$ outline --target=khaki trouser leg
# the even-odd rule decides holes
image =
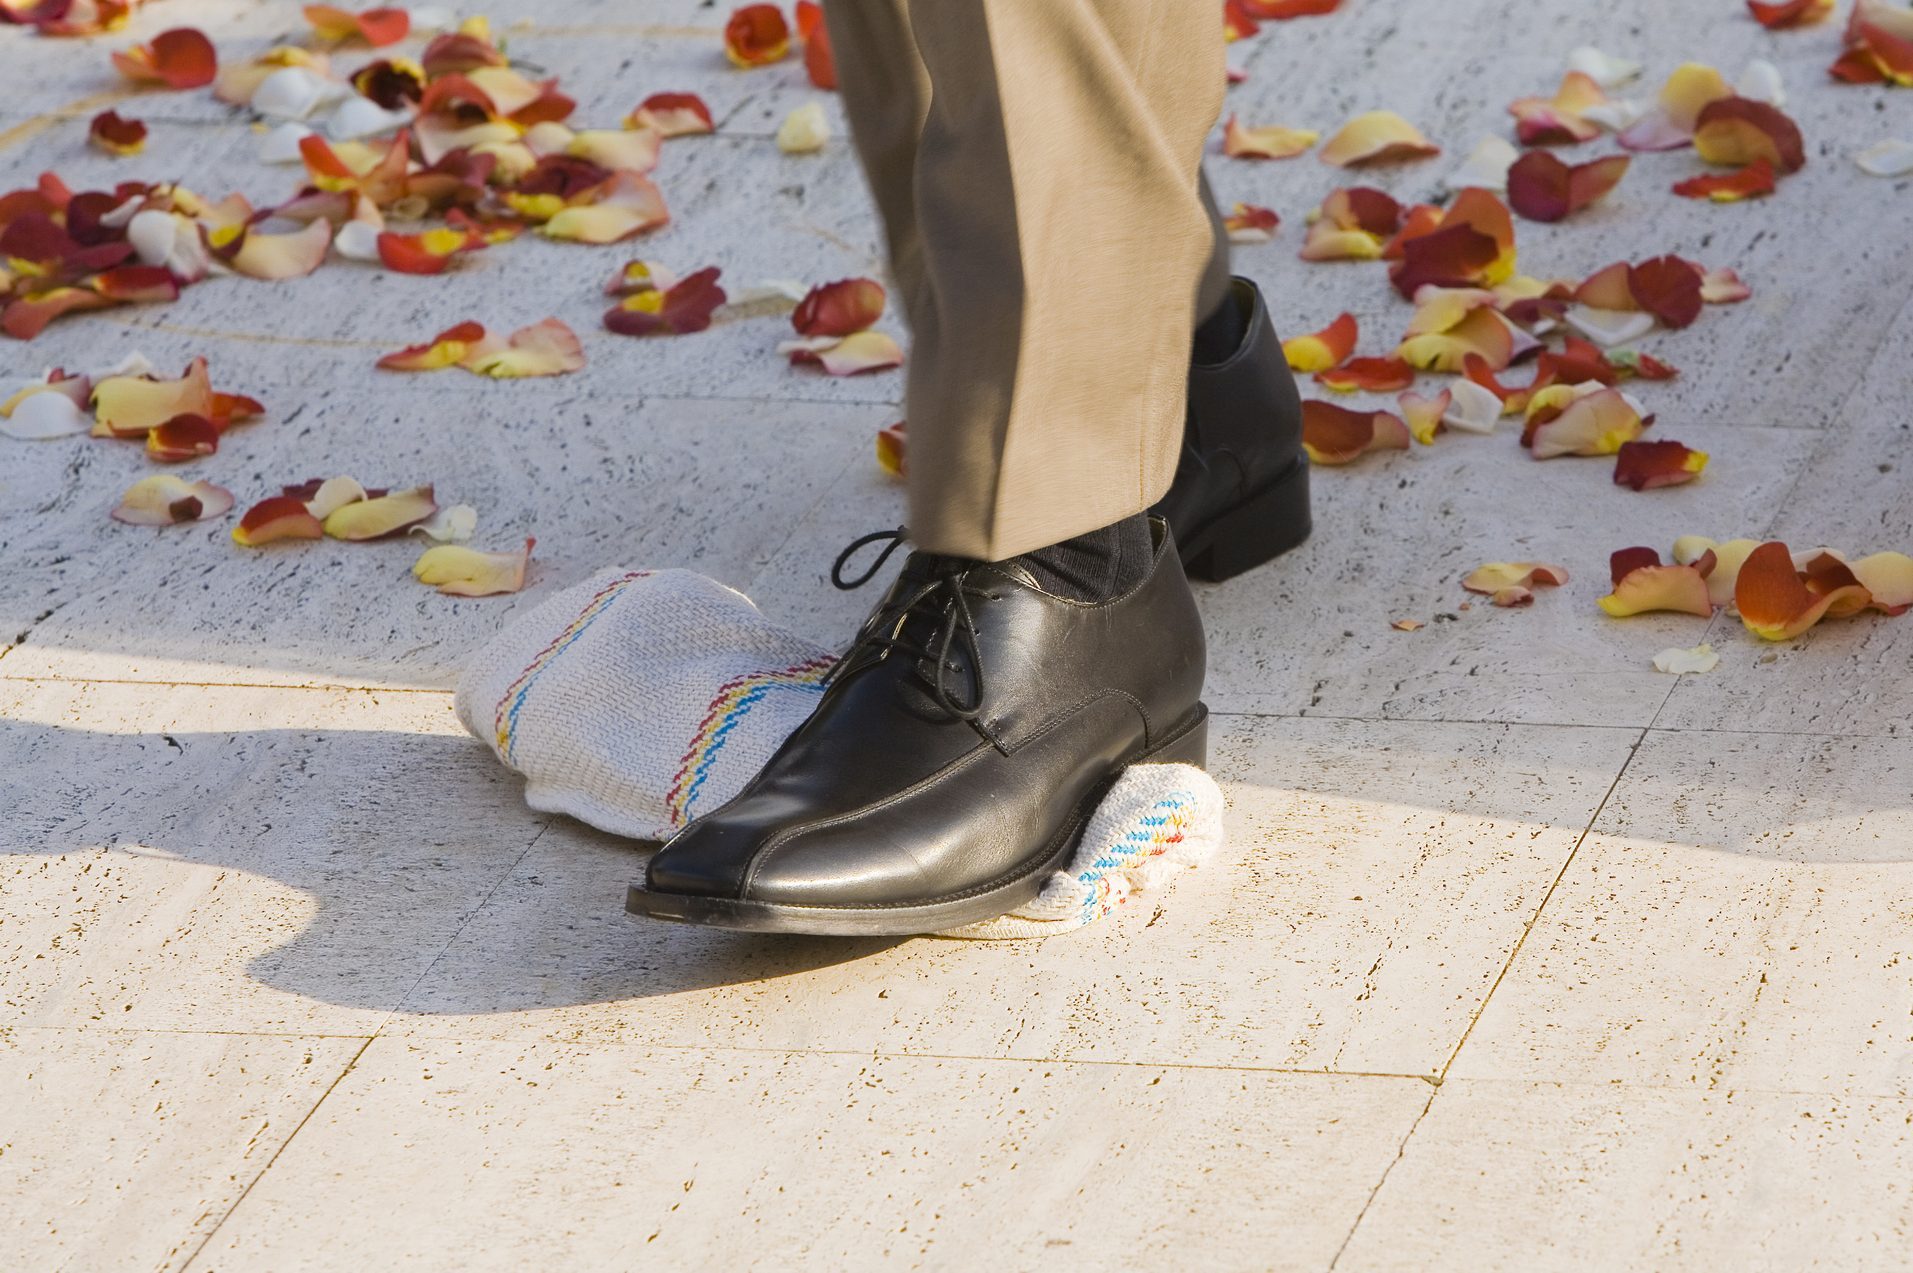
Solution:
[[[910,526],[919,548],[999,560],[1103,526],[1149,507],[1169,485],[1180,449],[1188,355],[1195,307],[1219,301],[1228,266],[1215,261],[1217,226],[1199,193],[1199,155],[1224,91],[1222,40],[1210,0],[827,0],[844,97],[891,244],[894,271],[914,331],[906,391],[911,443]]]

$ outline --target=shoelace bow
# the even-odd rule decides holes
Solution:
[[[895,651],[934,663],[935,673],[930,679],[930,690],[938,706],[959,720],[972,721],[982,712],[985,686],[977,629],[969,599],[997,600],[998,593],[970,582],[968,567],[948,570],[885,603],[868,621],[853,647],[825,678],[828,684],[846,667],[859,666]],[[840,590],[851,591],[869,582],[906,538],[906,527],[869,533],[856,539],[839,554],[831,570],[831,583]],[[975,689],[973,702],[959,702],[952,694],[945,673],[962,671],[962,665],[950,659],[959,636],[964,641],[974,673]],[[940,615],[940,625],[930,645],[921,645],[903,635],[911,615]],[[864,546],[889,540],[868,568],[852,580],[844,576],[844,567]]]

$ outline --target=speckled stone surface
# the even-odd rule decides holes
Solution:
[[[1047,943],[785,941],[634,922],[620,908],[645,849],[524,807],[517,782],[457,726],[447,691],[468,651],[548,594],[608,565],[687,566],[748,590],[771,616],[828,640],[871,604],[825,581],[840,545],[903,519],[901,490],[875,467],[871,434],[900,415],[898,373],[839,380],[785,366],[776,305],[730,308],[701,336],[635,342],[599,328],[603,281],[633,254],[685,270],[718,263],[732,289],[881,272],[879,239],[834,101],[791,64],[739,73],[717,51],[726,5],[705,0],[506,0],[487,9],[515,56],[561,78],[586,124],[610,126],[653,90],[702,93],[720,130],[669,144],[657,174],[674,221],[633,247],[508,243],[429,280],[341,262],[283,285],[214,278],[169,305],[75,317],[0,351],[0,378],[108,364],[137,349],[165,367],[205,354],[218,387],[260,397],[268,413],[183,470],[255,501],[284,483],[342,472],[476,506],[482,547],[538,538],[531,582],[520,596],[459,601],[410,580],[417,542],[235,548],[229,520],[149,531],[104,514],[152,465],[128,443],[0,441],[0,1154],[0,1265],[25,1269],[1017,1268],[1318,1270],[1901,1269],[1913,1241],[1912,617],[1846,619],[1767,645],[1728,615],[1607,620],[1596,608],[1612,549],[1692,533],[1913,552],[1913,182],[1861,176],[1851,152],[1913,129],[1913,95],[1828,84],[1838,24],[1769,35],[1733,4],[1363,0],[1233,46],[1229,108],[1248,122],[1330,130],[1362,109],[1398,109],[1448,149],[1441,159],[1347,175],[1317,162],[1209,162],[1218,195],[1280,211],[1277,240],[1238,253],[1288,335],[1356,313],[1365,353],[1383,353],[1407,318],[1378,267],[1297,260],[1307,210],[1352,180],[1421,200],[1482,136],[1508,134],[1507,101],[1552,90],[1576,44],[1644,60],[1643,97],[1682,59],[1778,65],[1811,159],[1772,199],[1725,207],[1670,198],[1692,154],[1642,155],[1612,198],[1561,225],[1517,224],[1523,270],[1558,277],[1671,251],[1741,271],[1756,295],[1642,342],[1683,374],[1639,390],[1667,436],[1712,453],[1698,484],[1636,495],[1597,460],[1532,461],[1505,428],[1315,473],[1316,537],[1279,563],[1198,594],[1209,624],[1214,768],[1232,805],[1225,857],[1106,923]],[[127,94],[106,54],[174,24],[206,27],[229,65],[304,30],[293,0],[158,0],[115,36],[58,42],[0,28],[0,189],[55,170],[77,187],[165,177],[268,204],[293,192],[299,170],[260,165],[250,118],[202,93]],[[580,333],[587,369],[544,383],[375,372],[375,358],[467,318],[507,331],[550,315]],[[1457,581],[1483,560],[1558,561],[1572,578],[1522,611],[1471,603]],[[85,146],[86,121],[109,104],[153,126],[143,157],[115,161]],[[819,99],[834,131],[822,155],[785,157],[769,141],[785,113]],[[1707,639],[1723,656],[1713,673],[1665,677],[1650,656]]]

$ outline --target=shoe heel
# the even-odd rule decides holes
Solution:
[[[1199,715],[1195,722],[1181,733],[1140,758],[1136,763],[1182,763],[1206,768],[1208,755],[1208,738],[1209,712],[1205,705],[1198,704]]]
[[[1184,563],[1189,576],[1217,584],[1261,565],[1305,542],[1313,530],[1309,499],[1309,466],[1305,457],[1300,457],[1285,474],[1218,519],[1204,548]]]

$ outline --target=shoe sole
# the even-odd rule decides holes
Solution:
[[[1293,466],[1269,484],[1185,537],[1178,531],[1179,554],[1189,577],[1218,584],[1263,564],[1305,542],[1313,529],[1309,499],[1309,465],[1305,456],[1298,456]]]
[[[674,922],[752,932],[834,936],[911,936],[942,932],[1007,914],[1035,898],[1052,873],[1065,865],[1075,851],[1088,820],[1123,771],[1114,771],[1090,792],[1036,860],[1021,869],[1015,878],[976,894],[923,904],[820,907],[653,891],[636,882],[628,887],[625,910],[634,915]],[[1133,763],[1184,763],[1206,765],[1208,710],[1199,703],[1195,718],[1173,737]]]

